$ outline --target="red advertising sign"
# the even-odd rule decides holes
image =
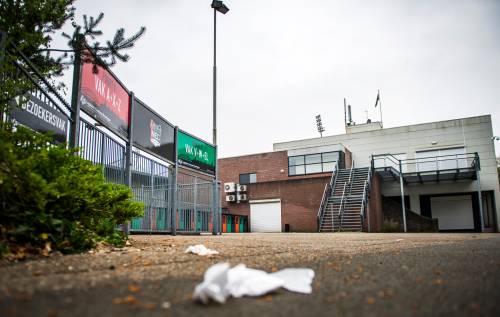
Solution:
[[[123,87],[114,77],[110,72],[103,67],[97,66],[97,72],[94,71],[94,65],[91,63],[83,63],[82,68],[80,103],[81,109],[112,130],[126,137],[129,123],[129,95]]]

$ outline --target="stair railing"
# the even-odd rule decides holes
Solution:
[[[334,188],[337,181],[337,172],[338,168],[336,163],[330,179],[329,183],[325,184],[325,186],[321,202],[318,210],[317,217],[318,227],[318,231],[322,230],[321,229],[322,220],[324,215],[324,208],[325,210],[327,204],[326,203],[328,198],[331,194],[333,188]]]
[[[348,186],[349,184],[349,197],[352,189],[352,180],[354,168],[354,160],[352,160],[352,162],[348,181],[344,184],[344,188],[341,202],[339,210],[339,216],[338,214],[339,220],[339,227],[338,231],[340,232],[341,228],[342,228],[343,214],[344,214],[347,197],[348,197],[345,192],[347,184]]]
[[[362,204],[361,206],[360,213],[361,223],[363,224],[364,219],[366,215],[366,209],[368,202],[371,185],[372,169],[373,164],[371,164],[368,171],[368,175],[364,185],[363,192]],[[370,231],[370,225],[368,221],[368,231]]]
[[[338,231],[340,232],[342,226],[341,221],[342,223],[342,218],[343,210],[345,206],[345,195],[347,183],[346,181],[344,184],[341,200],[340,202],[338,215],[339,221],[339,227]],[[335,217],[332,217],[332,230],[334,230],[333,224],[334,226],[333,218]]]

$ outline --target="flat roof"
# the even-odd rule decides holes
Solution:
[[[323,139],[324,140],[339,138],[343,138],[347,136],[356,135],[368,134],[373,133],[380,133],[389,132],[389,133],[398,129],[423,127],[427,125],[443,124],[450,123],[460,122],[464,120],[479,119],[479,120],[484,119],[491,123],[491,114],[482,115],[469,117],[460,118],[429,122],[407,125],[378,129],[374,130],[354,132],[350,133],[346,133],[334,135],[328,135],[321,137],[310,138],[285,141],[277,142],[273,143],[273,150],[275,147],[275,145],[283,145],[283,144],[300,142],[304,141],[319,140]],[[281,151],[285,149],[280,149],[277,151]],[[311,147],[315,145],[309,145]]]

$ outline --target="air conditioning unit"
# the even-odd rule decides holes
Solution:
[[[237,194],[239,195],[235,195],[237,196],[237,200],[240,201],[247,201],[247,195],[245,194]]]
[[[236,200],[236,195],[227,195],[226,197],[226,201],[229,202],[235,202]]]
[[[236,187],[237,192],[245,192],[247,191],[247,187],[248,186],[244,185],[237,184]]]
[[[227,193],[235,192],[236,190],[236,184],[234,182],[230,182],[228,183],[224,183],[224,191]]]

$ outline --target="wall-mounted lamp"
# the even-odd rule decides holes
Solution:
[[[436,141],[432,141],[431,144],[434,145],[438,144],[438,142]]]

